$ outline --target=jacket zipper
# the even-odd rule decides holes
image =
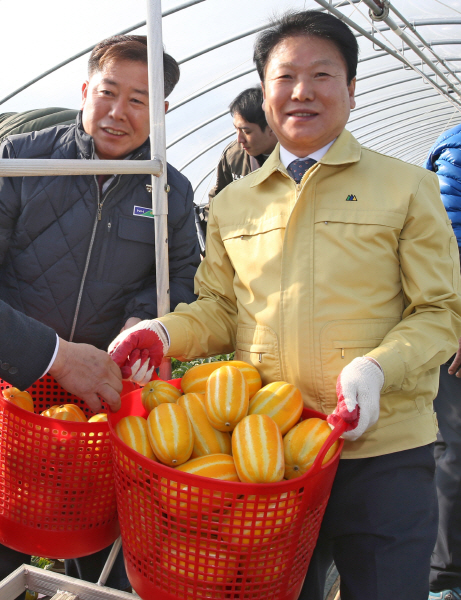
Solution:
[[[116,185],[101,200],[99,186],[96,175],[94,176],[97,192],[97,213],[93,228],[84,270],[77,299],[77,303],[74,315],[71,332],[69,339],[71,343],[75,332],[83,291],[92,251],[98,222],[101,221],[103,205],[109,194],[117,188],[120,182],[120,178]],[[93,157],[94,155],[94,144],[93,146]]]

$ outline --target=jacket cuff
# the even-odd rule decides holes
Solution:
[[[188,342],[188,333],[182,322],[182,319],[174,315],[167,315],[158,319],[157,319],[163,326],[165,328],[169,338],[170,346],[165,356],[177,358],[181,360],[187,350]]]
[[[374,359],[379,363],[384,375],[384,383],[381,392],[382,393],[393,390],[400,390],[402,386],[405,376],[405,364],[399,353],[394,349],[384,346],[380,346],[365,355],[366,356]]]

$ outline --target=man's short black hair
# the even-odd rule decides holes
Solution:
[[[141,62],[147,65],[148,61],[147,54],[147,37],[143,35],[116,35],[105,39],[98,43],[93,49],[90,56],[88,64],[88,71],[89,79],[95,73],[102,70],[106,64],[118,60],[128,60],[136,62]],[[178,82],[180,75],[179,65],[172,56],[163,51],[164,83],[164,97],[167,98]]]
[[[328,13],[315,10],[307,10],[305,11],[289,11],[280,18],[272,22],[269,28],[263,31],[256,40],[253,58],[261,81],[264,82],[265,69],[274,48],[281,42],[287,38],[301,36],[317,37],[331,41],[337,48],[343,57],[347,67],[347,83],[349,84],[356,75],[359,49],[356,39],[349,27],[339,19]]]
[[[263,99],[262,88],[260,86],[249,88],[241,92],[232,102],[229,106],[231,116],[237,113],[244,119],[250,123],[255,123],[264,131],[267,126],[267,123],[264,111],[262,107]]]

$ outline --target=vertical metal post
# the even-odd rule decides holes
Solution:
[[[155,223],[156,279],[158,316],[162,316],[170,311],[168,242],[167,216],[168,212],[166,150],[164,91],[163,52],[161,0],[147,0],[147,29],[149,92],[150,135],[151,157],[159,158],[163,164],[163,172],[159,177],[152,176],[152,204]],[[171,364],[168,360],[163,362],[160,368],[160,376],[164,379],[169,379],[171,375]]]

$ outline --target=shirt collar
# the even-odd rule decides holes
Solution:
[[[292,161],[297,160],[305,160],[310,158],[316,161],[320,161],[330,148],[333,144],[337,138],[335,138],[329,143],[320,149],[301,158],[293,154],[286,149],[280,144],[280,160],[286,169]]]
[[[359,161],[361,156],[361,147],[359,143],[349,131],[343,130],[334,143],[332,143],[328,151],[325,150],[325,154],[318,162],[324,165],[329,165],[334,166],[354,163]],[[253,180],[249,187],[257,186],[262,183],[276,171],[280,171],[288,176],[286,168],[282,163],[280,157],[281,144],[277,144],[275,149],[259,170],[255,172]],[[323,152],[323,148],[316,152]]]

